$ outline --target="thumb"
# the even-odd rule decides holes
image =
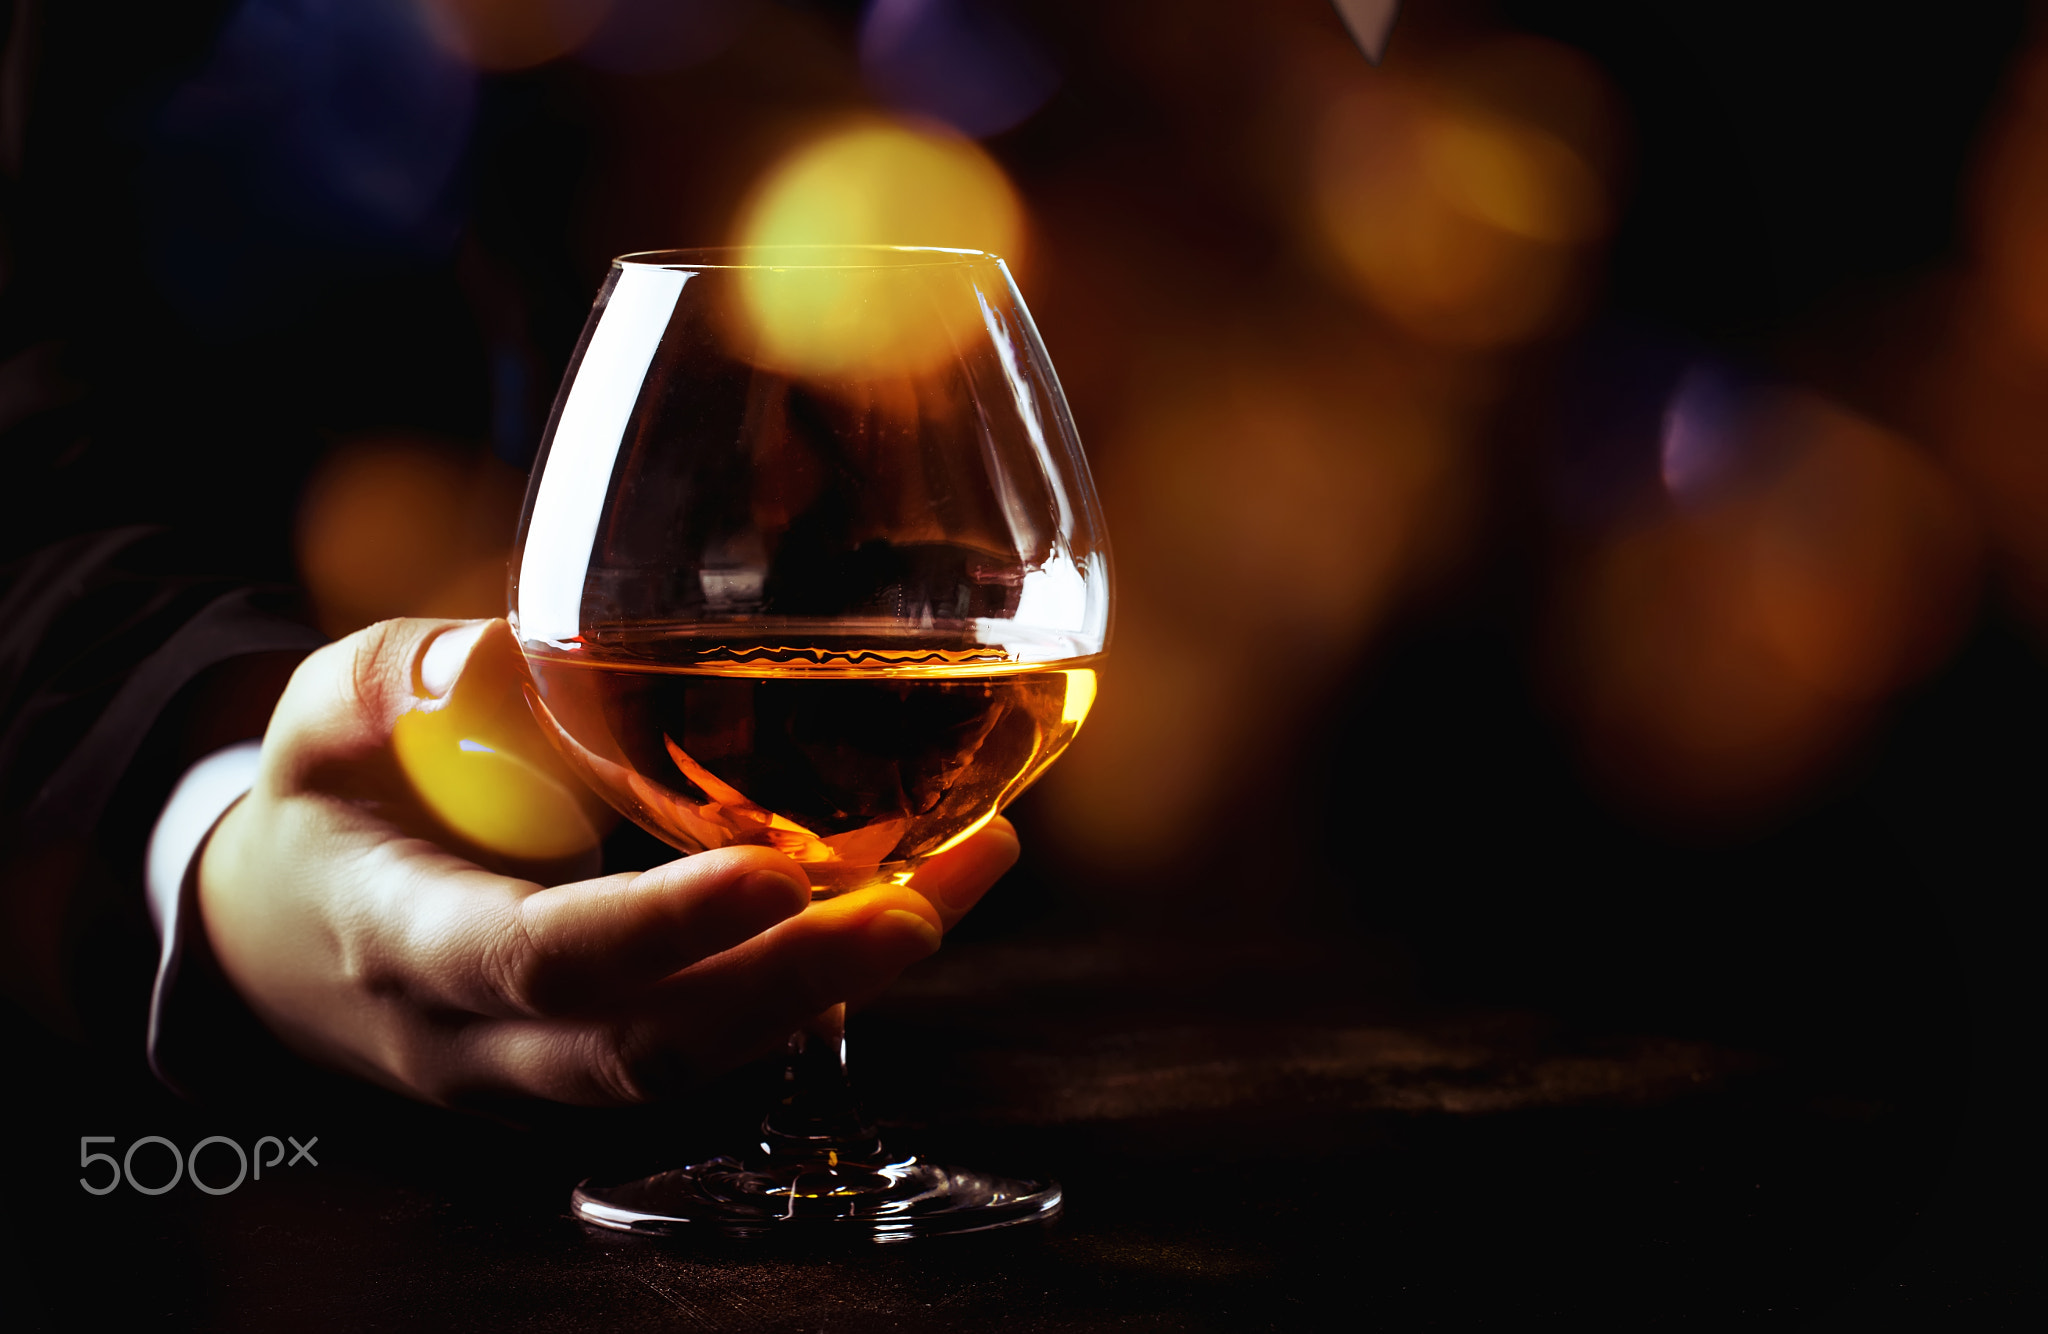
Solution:
[[[565,765],[535,721],[526,699],[529,682],[516,644],[504,619],[473,622],[421,623],[427,634],[409,643],[409,706],[391,722],[391,743],[399,765],[421,801],[449,830],[482,852],[527,863],[555,863],[591,852],[611,822],[611,813]]]
[[[424,653],[444,632],[487,623],[397,618],[376,623],[317,650],[299,665],[277,706],[265,739],[265,771],[279,792],[320,787],[320,775],[336,763],[357,765],[386,755],[396,719],[420,706],[423,694],[416,681]]]
[[[429,634],[424,651],[419,654],[415,669],[414,692],[422,698],[438,699],[448,695],[480,641],[494,626],[506,626],[505,621],[477,620],[444,624]]]
[[[378,738],[386,737],[397,718],[447,694],[491,622],[399,617],[372,624],[327,646],[308,659],[302,671],[309,696],[304,707],[316,711],[333,708],[333,692],[339,691],[350,705],[342,711]],[[431,671],[435,687],[430,689],[425,679]]]

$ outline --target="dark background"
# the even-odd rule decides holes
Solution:
[[[1588,56],[1619,108],[1613,218],[1573,316],[1513,345],[1445,354],[1484,360],[1487,387],[1455,546],[1307,670],[1277,646],[1244,730],[1210,729],[1232,752],[1155,844],[1104,843],[1103,785],[1047,786],[1018,803],[1026,860],[934,960],[855,1025],[870,1109],[940,1150],[1062,1176],[1072,1203],[1060,1229],[868,1256],[742,1254],[583,1237],[561,1214],[565,1188],[599,1159],[633,1163],[741,1124],[763,1071],[744,1072],[688,1114],[540,1115],[519,1128],[459,1119],[277,1069],[263,1091],[201,1109],[176,1104],[129,1064],[28,1030],[19,1051],[8,1302],[53,1324],[102,1311],[196,1327],[785,1327],[1256,1328],[1329,1323],[1449,1328],[1563,1314],[1597,1325],[2000,1327],[2020,1309],[2020,1242],[2005,1218],[2032,1195],[2018,1106],[2035,998],[2019,904],[2037,883],[2048,680],[2025,560],[1987,519],[1957,622],[1923,669],[1895,678],[1818,761],[1730,806],[1660,798],[1657,775],[1607,763],[1555,681],[1555,602],[1587,551],[1654,516],[1655,439],[1613,457],[1592,511],[1570,505],[1576,402],[1606,421],[1656,415],[1688,358],[1717,357],[1764,381],[1803,384],[1900,433],[1977,495],[1898,366],[1934,365],[1976,267],[1972,192],[2037,23],[2024,5],[1408,4],[1379,77],[1409,77],[1501,33],[1530,33]],[[808,118],[867,102],[854,53],[860,5],[768,4],[723,55],[662,76],[614,76],[568,59],[485,77],[446,197],[399,235],[348,229],[284,194],[233,116],[180,130],[164,110],[207,62],[232,5],[41,6],[43,51],[10,239],[10,319],[61,340],[76,415],[10,463],[9,549],[140,515],[214,533],[224,561],[289,580],[306,479],[365,439],[400,439],[486,498],[517,476],[610,253],[720,239],[736,198]],[[1133,395],[1157,348],[1284,322],[1393,339],[1258,185],[1255,62],[1284,43],[1342,52],[1338,19],[1304,0],[1283,6],[1034,4],[1007,11],[1062,79],[1034,116],[985,140],[1035,217],[1024,282],[1102,478],[1136,640],[1178,592],[1124,530],[1165,464],[1136,451]],[[69,1159],[77,1135],[278,1135],[303,1126],[334,1156],[226,1198],[82,1195]],[[1095,726],[1068,764],[1143,780],[1143,746],[1110,729],[1157,659],[1116,659]],[[656,179],[617,166],[668,135],[677,169]],[[2042,448],[2039,421],[2014,412],[2015,447]],[[482,546],[503,502],[477,500]]]

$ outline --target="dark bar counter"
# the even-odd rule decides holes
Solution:
[[[600,1168],[651,1169],[741,1136],[772,1067],[753,1068],[710,1091],[691,1110],[568,1115],[522,1126],[434,1111],[335,1083],[300,1084],[231,1111],[186,1106],[144,1086],[95,1081],[85,1068],[34,1097],[33,1133],[17,1137],[11,1328],[71,1327],[82,1318],[197,1329],[1031,1330],[1495,1327],[1554,1315],[1598,1327],[1798,1328],[1996,1322],[2008,1298],[1980,1208],[1989,1197],[1959,1011],[1828,1051],[1755,1047],[1511,1008],[1419,1002],[1367,981],[1400,969],[1368,941],[1240,943],[1064,931],[1054,921],[1006,938],[950,946],[854,1021],[855,1063],[870,1109],[896,1144],[994,1169],[1057,1174],[1069,1201],[1055,1225],[881,1247],[653,1239],[585,1230],[565,1210],[578,1176]],[[274,1167],[227,1193],[86,1194],[73,1156],[84,1133],[115,1136],[114,1153],[153,1133],[188,1151],[207,1135],[293,1137],[315,1161]],[[210,1147],[202,1170],[218,1189],[234,1171],[233,1153]],[[169,1172],[159,1145],[132,1160],[145,1185]]]
[[[1059,1178],[1066,1211],[1053,1225],[879,1246],[650,1238],[585,1230],[567,1211],[580,1178],[675,1167],[746,1143],[781,1071],[773,1061],[744,1068],[679,1106],[446,1112],[252,1053],[243,1090],[182,1103],[133,1062],[85,1054],[16,1019],[13,1158],[5,1217],[7,1328],[71,1328],[86,1320],[200,1330],[774,1330],[1512,1328],[1555,1317],[1584,1328],[1985,1329],[2013,1326],[2034,1261],[2010,1215],[2033,1196],[2031,1071],[2039,977],[2023,907],[2033,896],[2048,701],[2033,648],[1993,626],[1893,718],[1854,774],[1774,824],[1719,842],[1652,834],[1614,815],[1472,701],[1500,694],[1457,674],[1503,670],[1462,639],[1382,672],[1285,768],[1305,786],[1259,788],[1267,817],[1234,811],[1241,828],[1319,830],[1321,842],[1216,834],[1173,880],[1141,884],[1034,839],[1037,793],[1019,804],[1025,858],[939,950],[851,1020],[854,1085],[891,1146],[990,1171]],[[147,1135],[190,1151],[213,1135],[286,1160],[216,1196],[184,1180],[160,1194],[84,1188]],[[627,828],[610,849],[620,864],[651,864],[660,847]],[[151,1187],[171,1171],[167,1149],[136,1149],[131,1175]],[[203,1181],[228,1186],[235,1152],[205,1148]],[[1369,770],[1317,758],[1375,754]]]

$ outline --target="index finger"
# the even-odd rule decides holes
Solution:
[[[811,901],[808,880],[797,866],[779,853],[760,847],[731,847],[689,856],[637,875],[618,875],[547,889],[523,897],[502,946],[507,952],[497,967],[501,1002],[493,1012],[512,1014],[586,1014],[612,1006],[688,967],[738,945],[804,911]],[[950,930],[1019,857],[1019,841],[1009,821],[999,818],[969,840],[922,865],[906,887],[929,903],[942,931]]]
[[[726,951],[802,911],[809,901],[809,883],[788,859],[768,848],[737,847],[692,855],[640,873],[618,874],[537,890],[530,883],[501,877],[449,858],[460,870],[453,876],[437,876],[429,866],[412,882],[407,915],[419,975],[442,979],[443,999],[470,1012],[502,1018],[531,1018],[598,1012],[710,956]]]
[[[908,886],[923,896],[940,915],[943,930],[950,930],[1019,858],[1020,844],[1014,827],[1006,818],[998,817],[971,838],[924,863],[913,875]]]

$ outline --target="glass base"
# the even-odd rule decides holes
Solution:
[[[934,1235],[974,1232],[1056,1218],[1061,1209],[1062,1191],[1055,1182],[1003,1178],[926,1164],[913,1157],[882,1163],[852,1163],[843,1159],[774,1165],[760,1171],[723,1155],[694,1165],[616,1184],[587,1179],[572,1194],[572,1211],[582,1221],[609,1229],[654,1235],[713,1234],[742,1238],[781,1236],[840,1237],[886,1244]]]

